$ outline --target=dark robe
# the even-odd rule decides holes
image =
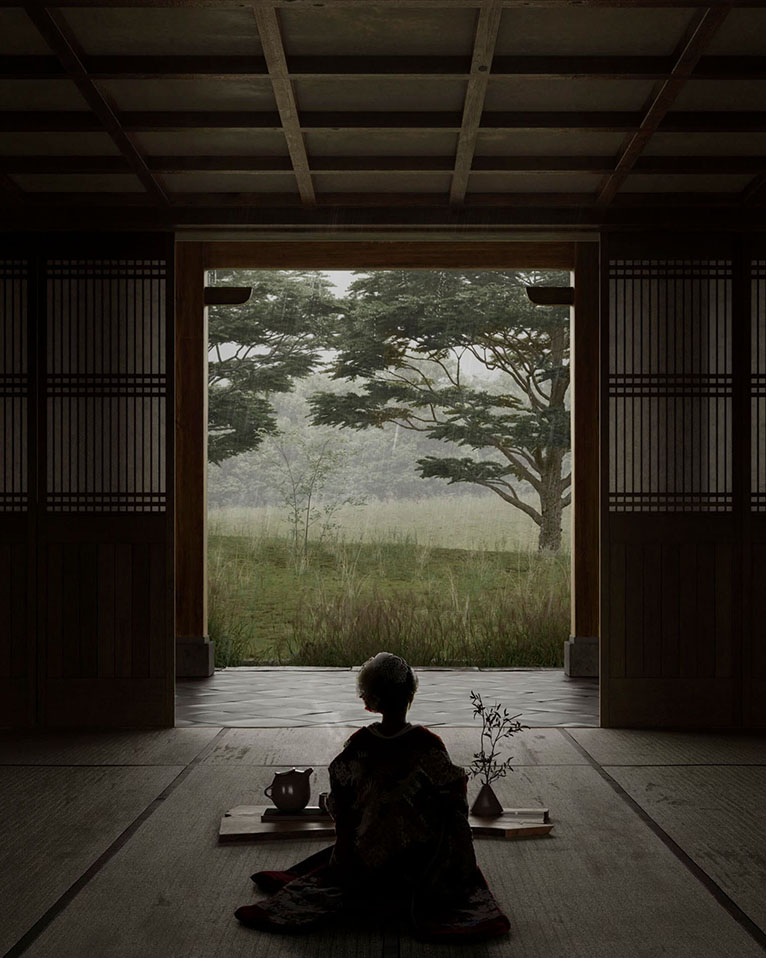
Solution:
[[[329,918],[351,910],[409,918],[415,937],[432,941],[474,941],[506,933],[510,927],[507,917],[501,912],[476,863],[468,817],[465,770],[452,764],[442,740],[423,726],[409,726],[393,736],[382,736],[378,722],[355,732],[329,767],[331,790],[327,806],[335,821],[336,843],[283,872],[263,871],[251,876],[259,889],[275,893],[265,901],[237,909],[236,918],[252,928],[290,933],[308,931]]]

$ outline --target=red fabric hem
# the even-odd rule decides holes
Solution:
[[[298,876],[294,873],[290,871],[262,871],[256,873],[251,876],[251,880],[255,883],[258,888],[268,893],[272,893],[278,891]]]

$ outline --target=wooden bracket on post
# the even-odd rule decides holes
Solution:
[[[574,305],[574,301],[575,291],[574,287],[557,287],[530,286],[525,287],[528,298],[534,305],[541,306],[570,306]]]
[[[204,306],[233,305],[241,305],[247,303],[252,293],[252,287],[206,286],[204,290]]]

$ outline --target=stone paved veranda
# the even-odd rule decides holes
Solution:
[[[356,693],[356,669],[314,668],[245,667],[219,670],[208,679],[178,679],[176,695],[176,726],[202,725],[248,727],[355,726],[371,721]],[[499,701],[528,726],[598,726],[598,679],[570,679],[559,669],[417,669],[419,688],[410,713],[411,721],[430,726],[471,726],[476,722],[471,713],[470,690],[477,690],[486,703]]]

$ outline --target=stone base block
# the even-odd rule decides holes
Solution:
[[[207,677],[213,675],[215,667],[214,641],[204,637],[176,637],[176,677]]]
[[[564,674],[571,677],[599,677],[599,637],[581,636],[571,636],[564,646]]]

